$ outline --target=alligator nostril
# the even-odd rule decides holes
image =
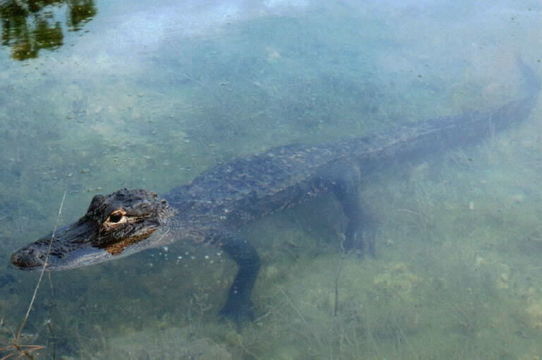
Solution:
[[[37,256],[36,252],[31,249],[29,250],[21,250],[16,252],[12,255],[10,260],[12,264],[20,268],[31,268],[43,265],[43,261]]]

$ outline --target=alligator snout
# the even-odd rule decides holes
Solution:
[[[43,266],[46,258],[46,253],[34,248],[27,248],[20,249],[20,250],[12,254],[10,261],[15,266],[20,269],[26,269],[30,270],[39,267]]]

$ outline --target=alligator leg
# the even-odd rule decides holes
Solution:
[[[334,166],[332,170],[329,174],[331,177],[331,189],[342,206],[347,222],[345,232],[345,239],[343,245],[344,250],[348,252],[352,251],[357,253],[361,256],[367,255],[375,256],[374,241],[374,230],[372,222],[369,217],[365,212],[362,205],[360,192],[361,182],[361,172],[359,167],[354,164],[339,164]]]
[[[253,320],[254,316],[253,311],[253,306],[250,297],[260,266],[260,259],[256,251],[252,245],[245,240],[233,234],[230,234],[220,239],[220,247],[225,252],[235,261],[238,266],[238,271],[229,290],[226,302],[220,312],[221,316],[233,321],[238,324],[244,321]]]

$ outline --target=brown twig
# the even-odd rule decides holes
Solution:
[[[65,191],[60,204],[55,225],[51,236],[43,265],[29,304],[26,312],[10,344],[6,346],[0,347],[0,352],[8,352],[8,354],[0,358],[0,360],[16,359],[20,359],[24,357],[31,360],[34,360],[34,355],[31,353],[45,348],[46,346],[29,344],[21,344],[21,338],[22,332],[30,315],[34,303],[47,266],[52,245],[62,212],[63,206],[66,196],[66,191]]]

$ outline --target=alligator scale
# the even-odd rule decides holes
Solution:
[[[186,240],[218,246],[237,263],[238,271],[230,288],[227,300],[221,311],[222,316],[237,321],[252,318],[252,306],[250,295],[260,267],[259,257],[252,245],[239,234],[238,230],[244,225],[267,214],[292,206],[326,192],[333,193],[341,204],[347,220],[343,241],[345,250],[372,254],[374,249],[369,222],[364,214],[360,198],[360,183],[363,176],[388,159],[414,159],[424,154],[472,143],[527,118],[535,104],[541,84],[531,69],[519,61],[526,95],[491,111],[478,111],[420,122],[382,134],[346,140],[338,143],[318,145],[291,145],[274,148],[259,154],[240,158],[214,167],[204,172],[188,184],[175,188],[161,197],[150,191],[122,189],[106,196],[95,195],[85,215],[73,224],[63,227],[15,252],[11,258],[12,264],[21,269],[37,269],[58,270],[75,268],[120,258],[146,249],[160,247],[177,240]]]

